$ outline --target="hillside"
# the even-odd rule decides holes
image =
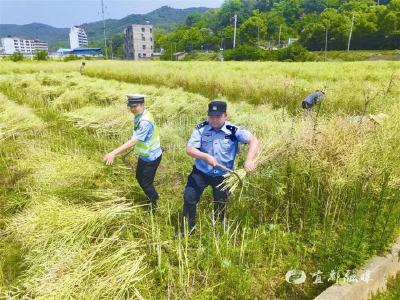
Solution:
[[[204,7],[181,9],[176,9],[166,6],[164,6],[147,14],[139,15],[141,14],[132,14],[120,20],[112,19],[108,19],[106,22],[108,34],[113,35],[122,32],[129,24],[149,22],[157,27],[167,30],[172,28],[181,23],[183,23],[188,15],[195,12],[199,13],[203,13],[209,9]],[[101,20],[97,22],[87,23],[82,24],[91,40],[103,39],[103,24]]]
[[[131,14],[124,18],[120,19],[106,19],[107,35],[113,35],[122,32],[127,25],[134,23],[141,23],[148,21],[158,28],[164,31],[168,31],[184,21],[188,15],[195,12],[199,13],[203,13],[209,9],[204,7],[181,9],[177,9],[166,6],[160,8],[146,14]],[[6,24],[0,24],[0,37],[13,36],[17,36],[21,38],[37,38],[48,42],[51,49],[54,49],[61,46],[68,47],[68,36],[69,28],[58,28],[39,23],[33,23],[24,25]],[[96,22],[86,23],[82,24],[86,31],[90,42],[102,39],[103,31],[103,24],[101,20]]]

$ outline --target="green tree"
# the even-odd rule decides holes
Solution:
[[[43,61],[48,59],[48,53],[49,52],[45,51],[39,50],[41,51],[36,51],[35,54],[34,59],[40,61],[38,60],[43,60]]]
[[[24,57],[22,53],[17,51],[18,52],[14,52],[10,57],[11,60],[15,62],[21,61],[25,58]]]
[[[283,0],[277,4],[275,10],[280,14],[284,16],[287,23],[289,24],[293,24],[296,20],[300,18],[302,11],[301,4],[301,0]]]
[[[189,27],[194,25],[199,22],[200,22],[201,18],[201,15],[198,13],[192,13],[187,16],[185,21],[185,25]]]
[[[271,10],[271,11],[261,15],[263,19],[266,24],[267,32],[267,40],[273,44],[277,45],[280,37],[281,44],[283,44],[283,41],[287,41],[289,37],[297,37],[298,35],[294,27],[287,24],[285,18],[281,15],[275,10]]]
[[[255,46],[261,45],[261,42],[265,36],[266,32],[266,25],[263,20],[259,17],[258,16],[254,16],[249,18],[240,26],[239,31],[239,35],[241,43],[247,44]]]
[[[351,11],[364,12],[368,12],[373,5],[374,7],[376,3],[375,0],[349,0],[351,1],[347,1],[340,6],[339,11]]]
[[[298,43],[296,43],[286,48],[280,49],[278,51],[278,60],[281,61],[307,61],[312,60],[315,58],[314,57],[311,53],[307,51],[308,50]]]
[[[123,33],[119,33],[115,35],[113,35],[110,39],[109,37],[109,41],[110,55],[112,51],[112,53],[113,57],[122,59],[124,56],[124,44],[125,36]]]
[[[254,7],[253,1],[247,0],[226,0],[223,4],[218,14],[219,22],[220,26],[224,27],[230,24],[233,24],[233,18],[236,13],[238,17],[238,23],[241,24],[252,15],[252,11]]]
[[[383,29],[384,32],[388,34],[398,31],[400,31],[400,14],[399,12],[391,11],[390,12],[386,14],[383,20],[382,26],[381,29]]]
[[[388,13],[387,14],[385,17],[387,22],[389,22],[393,32],[398,31],[396,32],[400,31],[400,0],[393,0],[388,4],[387,9]]]
[[[354,35],[357,36],[364,36],[364,37],[372,34],[378,31],[377,16],[375,13],[356,13],[355,15],[354,28]]]
[[[300,35],[300,42],[311,50],[319,50],[324,49],[325,43],[325,39],[326,29],[328,32],[328,50],[341,50],[346,49],[351,23],[350,18],[344,14],[340,14],[333,9],[328,8],[319,17],[317,22],[307,24]]]
[[[279,0],[256,0],[255,5],[254,3],[254,8],[259,10],[261,12],[265,12],[270,11],[273,7],[273,6],[279,2]]]
[[[303,3],[301,4],[302,10],[305,14],[314,13],[318,14],[325,10],[328,6],[327,1],[323,0],[303,0]]]
[[[239,45],[257,46],[260,40],[260,46],[266,40],[274,45],[278,43],[279,37],[282,45],[291,37],[300,37],[300,43],[311,50],[322,50],[325,46],[325,35],[328,31],[328,50],[346,50],[353,12],[355,17],[351,46],[352,49],[377,49],[382,48],[395,49],[398,45],[398,41],[400,34],[400,0],[381,0],[381,5],[377,5],[376,0],[225,0],[220,8],[211,9],[202,15],[192,14],[187,17],[185,23],[177,28],[173,33],[157,35],[156,40],[157,46],[168,50],[170,54],[176,51],[187,51],[203,49],[217,50],[220,48],[231,49],[233,45],[233,18],[236,13],[238,17],[238,23],[237,40]],[[244,47],[240,51],[236,51],[240,57]]]
[[[206,30],[204,30],[194,27],[192,27],[186,31],[183,39],[184,39],[184,46],[185,51],[190,51],[196,49],[201,49],[201,45],[205,44],[206,36],[210,33]]]
[[[221,32],[222,44],[222,48],[225,49],[229,49],[233,48],[233,42],[234,30],[233,26],[229,25],[224,28],[225,29]]]
[[[227,60],[238,60],[236,61],[245,60],[255,61],[260,60],[266,60],[269,52],[266,51],[254,46],[246,45],[240,45],[234,49],[229,49],[231,50],[224,51],[224,58]]]
[[[400,20],[400,0],[394,0],[386,6],[384,5],[377,6],[377,5],[370,6],[366,11],[356,12],[355,17],[355,26],[352,44],[352,49],[394,49],[398,48],[400,36],[399,26]]]

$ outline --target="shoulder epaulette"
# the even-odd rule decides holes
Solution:
[[[229,136],[229,138],[233,141],[237,140],[236,139],[236,132],[238,129],[239,128],[233,125],[226,125],[226,128],[232,133]]]
[[[203,121],[205,122],[199,123],[200,124],[196,125],[196,129],[200,129],[207,125],[208,125],[208,121]]]
[[[226,125],[226,127],[230,132],[231,130],[232,134],[236,134],[237,129],[239,128],[233,125]]]

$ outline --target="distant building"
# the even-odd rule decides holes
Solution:
[[[69,35],[70,41],[70,48],[72,49],[79,48],[83,48],[88,46],[88,39],[86,34],[83,28],[76,26],[72,26],[74,27],[71,27]]]
[[[33,55],[37,51],[48,51],[48,43],[43,41],[37,40],[23,39],[16,37],[6,37],[1,39],[1,54],[8,54],[10,55],[16,52],[19,52],[26,55]]]
[[[49,43],[38,40],[34,40],[34,43],[33,44],[36,51],[44,51],[48,52],[48,44]]]
[[[126,59],[130,59],[139,60],[151,58],[153,55],[153,49],[154,45],[153,38],[153,26],[149,24],[143,25],[138,24],[134,24],[127,27],[124,32],[125,34],[125,39],[124,50]]]

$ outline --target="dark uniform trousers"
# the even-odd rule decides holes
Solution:
[[[185,189],[184,196],[184,201],[183,214],[188,224],[189,230],[193,229],[195,225],[196,219],[196,207],[204,190],[207,186],[211,185],[213,190],[214,204],[214,220],[218,219],[223,220],[225,216],[226,206],[228,198],[228,191],[223,191],[222,187],[218,187],[224,180],[224,176],[218,176],[214,177],[204,173],[199,170],[194,166],[192,172],[188,177],[188,181]]]
[[[161,154],[156,160],[148,162],[143,160],[139,158],[138,161],[136,171],[136,178],[140,186],[152,204],[156,204],[159,196],[154,186],[154,180],[156,172],[162,158]]]

